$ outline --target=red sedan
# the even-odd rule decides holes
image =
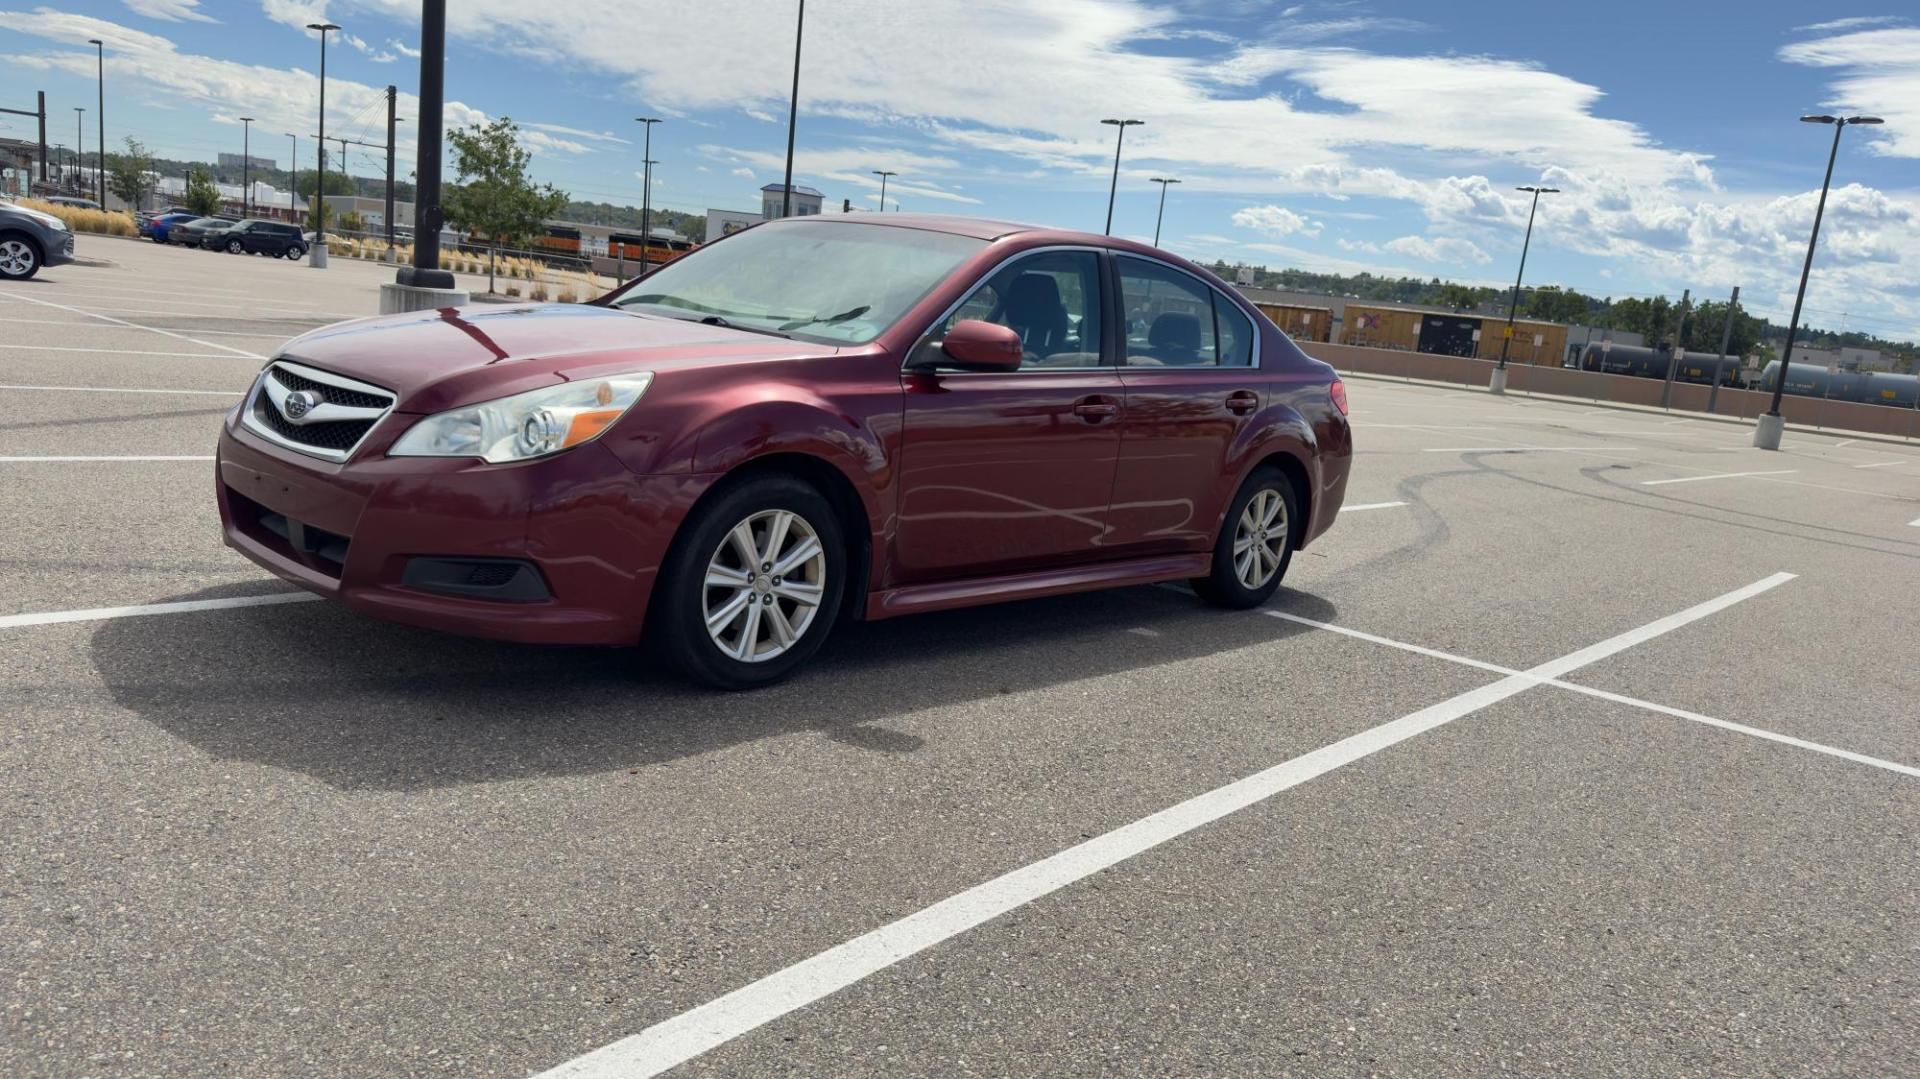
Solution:
[[[469,307],[345,322],[288,342],[225,423],[216,480],[226,542],[278,575],[371,615],[443,630],[532,642],[651,644],[704,683],[736,689],[777,681],[813,655],[840,617],[869,619],[1128,584],[1187,579],[1209,601],[1244,609],[1267,600],[1295,552],[1329,528],[1342,502],[1352,452],[1343,384],[1211,273],[1172,255],[1120,239],[986,221],[899,214],[772,221],[704,247],[593,303]]]

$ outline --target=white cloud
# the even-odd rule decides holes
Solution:
[[[565,136],[570,136],[591,141],[630,145],[633,141],[621,137],[609,131],[594,131],[556,124],[535,122],[520,123],[522,129],[532,129]]]
[[[193,21],[214,23],[220,21],[197,10],[199,0],[123,0],[127,8],[135,14],[166,21]]]
[[[397,39],[390,39],[389,46],[395,51],[406,58],[417,59],[422,55],[419,49]]]
[[[1438,237],[1404,236],[1389,241],[1384,245],[1385,249],[1424,261],[1456,265],[1468,263],[1483,264],[1490,262],[1492,257],[1470,241],[1455,237]]]
[[[1278,236],[1301,235],[1312,237],[1319,234],[1322,228],[1321,222],[1310,220],[1282,206],[1270,204],[1261,206],[1250,206],[1237,211],[1231,217],[1235,225]]]
[[[1920,28],[1887,28],[1861,31],[1789,45],[1780,50],[1779,56],[1788,62],[1838,70],[1826,103],[1852,113],[1871,113],[1888,121],[1884,128],[1863,129],[1853,137],[1868,137],[1871,150],[1890,156],[1920,158]]]
[[[1794,31],[1817,32],[1828,32],[1846,29],[1854,29],[1902,21],[1896,16],[1858,16],[1843,18],[1795,27]]]
[[[749,180],[755,179],[755,172],[750,168],[742,166],[731,169],[729,173],[730,175]]]

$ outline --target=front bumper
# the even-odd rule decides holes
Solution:
[[[687,475],[638,477],[597,442],[542,460],[515,465],[487,465],[471,459],[388,458],[383,451],[413,417],[393,414],[379,425],[351,461],[336,465],[269,444],[228,419],[219,441],[215,480],[225,542],[267,570],[373,617],[460,634],[535,643],[631,644],[639,639],[652,586],[677,525],[711,479]],[[447,559],[483,565],[526,565],[543,587],[509,589],[492,599],[446,593],[442,580]]]
[[[75,257],[75,236],[70,230],[52,235],[52,241],[46,245],[47,249],[44,265],[49,267],[67,264],[73,262]]]

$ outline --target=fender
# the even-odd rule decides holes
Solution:
[[[1221,494],[1215,516],[1213,531],[1217,534],[1233,497],[1256,467],[1275,454],[1285,454],[1298,466],[1309,481],[1308,505],[1303,507],[1311,524],[1319,485],[1317,444],[1313,426],[1296,408],[1297,401],[1289,382],[1268,385],[1266,404],[1241,430],[1231,447],[1223,473],[1231,477],[1231,482]]]

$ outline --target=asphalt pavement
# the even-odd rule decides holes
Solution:
[[[1486,1075],[1899,1076],[1920,1066],[1920,445],[1793,429],[1780,454],[1752,450],[1747,427],[1669,413],[1359,378],[1348,380],[1358,448],[1347,514],[1294,562],[1285,587],[1259,612],[1221,613],[1178,587],[1138,588],[843,627],[795,681],[752,695],[712,695],[661,675],[626,650],[515,647],[386,625],[298,595],[220,544],[209,460],[221,417],[285,337],[374,309],[387,268],[335,259],[330,268],[82,237],[110,265],[58,267],[0,297],[0,1073],[10,1076],[797,1075],[1481,1076]]]

